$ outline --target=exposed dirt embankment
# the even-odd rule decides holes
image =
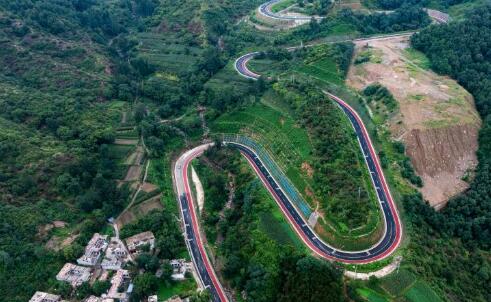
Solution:
[[[396,38],[357,43],[356,56],[370,56],[370,61],[351,66],[347,81],[350,86],[360,90],[373,83],[378,82],[387,88],[398,102],[399,109],[389,116],[387,125],[394,139],[403,141],[406,146],[406,151],[417,173],[425,181],[421,191],[426,200],[437,209],[443,207],[449,198],[466,189],[469,185],[462,179],[466,173],[474,169],[477,163],[475,152],[478,146],[477,136],[481,121],[475,109],[472,96],[454,81],[446,77],[442,77],[428,70],[428,62],[424,56],[408,48],[407,36]],[[378,111],[374,106],[373,111]]]
[[[422,193],[431,203],[437,209],[443,207],[448,199],[466,189],[469,185],[462,178],[468,170],[475,167],[476,161],[475,150],[477,150],[477,136],[478,128],[474,125],[468,124],[429,129],[412,129],[404,138],[408,156],[409,156],[416,171],[424,181],[424,186],[421,190]]]

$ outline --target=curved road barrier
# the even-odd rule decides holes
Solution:
[[[286,15],[278,13],[273,12],[272,10],[272,6],[284,0],[272,0],[265,3],[264,3],[258,7],[258,11],[261,15],[274,19],[292,21],[310,21],[312,18],[312,16],[302,16]],[[314,16],[313,18],[317,19],[321,19],[325,17]]]

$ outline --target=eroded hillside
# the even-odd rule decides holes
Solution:
[[[420,191],[435,209],[443,207],[449,198],[469,187],[465,180],[477,164],[475,152],[478,146],[477,137],[481,121],[475,109],[472,96],[454,81],[436,74],[429,70],[426,58],[408,47],[408,37],[398,37],[396,38],[375,40],[367,42],[358,42],[356,46],[355,63],[350,70],[347,81],[350,86],[360,90],[373,83],[379,83],[388,89],[398,103],[397,109],[389,113],[385,112],[388,122],[386,124],[394,139],[402,141],[406,147],[406,151],[417,173],[423,180],[424,184]],[[373,114],[380,114],[380,104],[370,103]]]

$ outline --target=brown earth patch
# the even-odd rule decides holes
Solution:
[[[393,94],[399,105],[399,112],[390,117],[387,124],[394,139],[403,141],[406,146],[406,151],[417,173],[424,180],[424,186],[421,190],[424,197],[433,207],[442,208],[449,198],[468,188],[468,184],[461,179],[466,172],[475,168],[477,161],[475,153],[478,147],[477,138],[479,128],[481,123],[471,95],[453,80],[422,68],[422,63],[407,52],[408,44],[408,37],[396,37],[394,38],[357,42],[355,56],[364,51],[372,51],[376,56],[376,60],[352,66],[348,74],[347,84],[357,89],[361,90],[370,84],[377,82],[383,85]]]
[[[156,185],[146,182],[144,183],[143,183],[141,188],[144,192],[148,193],[153,191],[157,189],[158,187]]]
[[[53,228],[62,228],[66,226],[66,222],[58,220],[56,220],[52,222],[47,224],[38,226],[38,230],[37,237],[40,238],[45,238]]]
[[[78,234],[76,235],[71,235],[64,239],[63,238],[58,236],[54,236],[45,244],[45,248],[50,250],[57,251],[58,251],[71,244],[79,235]]]
[[[124,179],[124,181],[131,181],[138,180],[141,174],[142,170],[142,166],[140,165],[132,165],[134,166],[130,166]]]
[[[417,129],[412,130],[404,137],[404,141],[407,147],[407,154],[411,158],[414,168],[424,181],[425,185],[421,190],[424,196],[432,196],[432,205],[438,209],[444,206],[447,200],[451,197],[463,191],[468,188],[468,184],[461,179],[469,169],[474,167],[476,163],[475,153],[470,151],[477,149],[478,129],[475,125],[469,124],[448,127],[423,130]]]
[[[120,230],[124,225],[132,222],[145,215],[153,210],[159,210],[164,208],[160,200],[162,194],[159,194],[130,208],[130,209],[120,215],[115,222]]]
[[[310,164],[306,162],[303,162],[301,166],[302,171],[304,171],[310,179],[311,177],[312,179],[314,172],[314,171]]]

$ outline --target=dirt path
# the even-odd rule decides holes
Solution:
[[[352,279],[364,280],[368,280],[371,276],[374,276],[378,278],[381,278],[386,276],[397,270],[402,260],[402,257],[398,256],[400,257],[395,257],[394,261],[381,269],[374,272],[366,273],[361,273],[345,270],[344,275]]]
[[[150,160],[148,160],[146,164],[145,169],[144,176],[142,180],[138,182],[138,187],[134,194],[133,194],[132,198],[130,202],[127,206],[120,214],[116,219],[117,220],[127,211],[132,207],[138,195],[143,188],[143,185],[144,183],[145,185],[148,174],[148,169],[150,164]]]
[[[208,136],[210,131],[209,128],[206,123],[205,114],[206,108],[204,107],[199,106],[198,108],[199,116],[201,121],[201,125],[203,132],[203,139],[206,139]]]

